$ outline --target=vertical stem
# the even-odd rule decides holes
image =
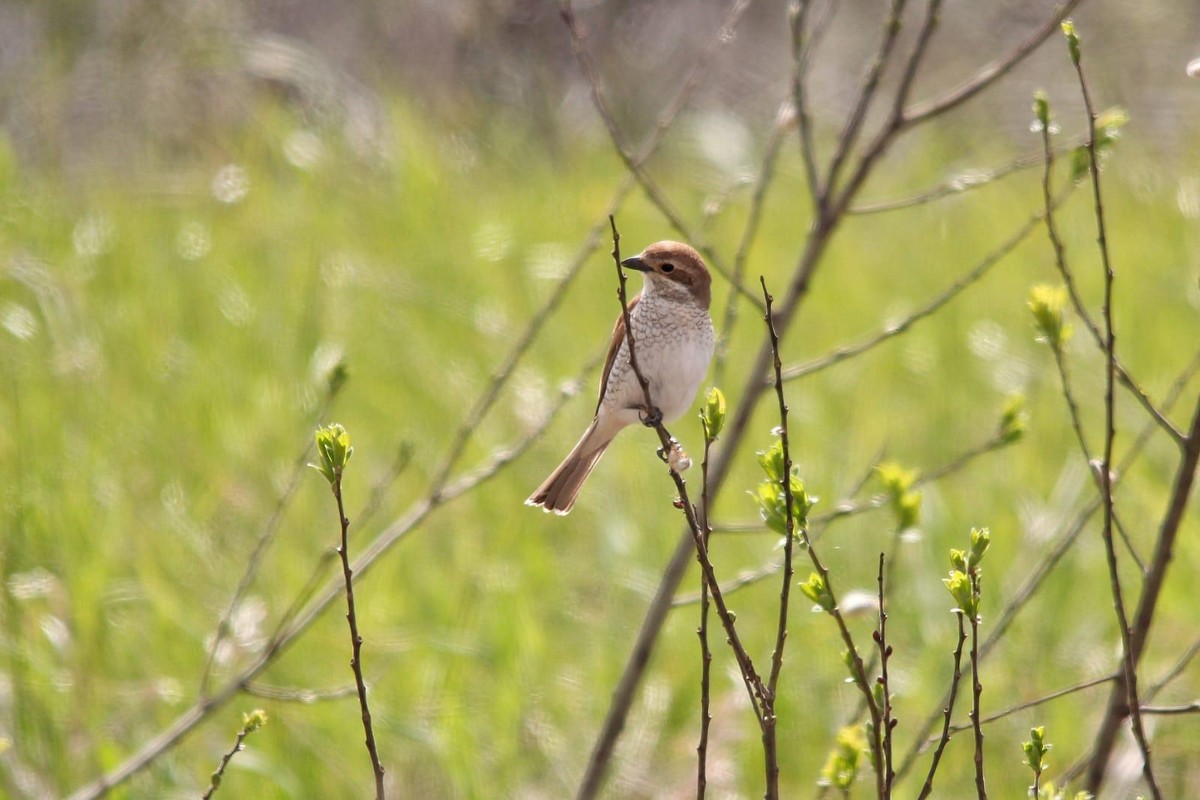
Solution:
[[[345,583],[347,606],[347,619],[351,638],[352,650],[351,666],[354,674],[365,736],[365,744],[371,760],[374,775],[376,800],[384,800],[384,770],[379,759],[367,697],[367,692],[361,666],[361,652],[362,640],[358,630],[353,589],[353,575],[348,556],[348,536],[349,520],[345,515],[341,485],[341,473],[335,477],[332,487],[337,503],[341,533],[339,551]]]
[[[982,729],[980,702],[982,687],[979,674],[978,628],[979,618],[977,613],[972,613],[970,617],[971,639],[971,649],[970,653],[973,697],[971,717],[974,734],[974,759],[976,791],[978,800],[987,800],[987,795],[984,770],[983,741],[984,737]],[[972,592],[977,599],[979,596],[979,579],[976,567],[971,567],[970,572]]]
[[[779,351],[779,339],[773,320],[773,296],[768,292],[764,277],[760,277],[765,303],[765,318],[772,351],[775,386],[780,418],[780,437],[784,466],[781,482],[785,505],[784,567],[780,596],[776,638],[768,681],[768,702],[764,711],[764,749],[768,786],[767,797],[776,797],[778,793],[777,717],[775,712],[779,677],[782,669],[783,653],[786,642],[790,589],[794,572],[792,562],[796,523],[794,515],[791,481],[793,463],[790,454],[788,423],[788,409],[783,391],[782,366]]]
[[[1153,772],[1150,749],[1142,722],[1137,685],[1136,661],[1130,641],[1131,635],[1120,580],[1113,536],[1114,508],[1112,489],[1112,460],[1115,435],[1115,412],[1116,340],[1112,313],[1114,274],[1109,253],[1096,148],[1096,115],[1087,82],[1078,56],[1073,61],[1084,102],[1088,121],[1087,147],[1097,229],[1097,240],[1104,272],[1104,302],[1102,310],[1104,325],[1104,349],[1106,357],[1105,384],[1105,430],[1101,480],[1103,503],[1103,537],[1114,605],[1122,641],[1125,690],[1132,730],[1143,757],[1143,776],[1155,800],[1161,800],[1162,795]]]
[[[892,784],[895,777],[893,766],[893,730],[896,724],[893,718],[889,680],[888,663],[893,650],[887,642],[886,627],[887,616],[885,606],[885,554],[880,552],[877,583],[878,583],[879,622],[875,638],[880,654],[880,676],[877,680],[882,690],[883,698],[882,716],[883,728],[883,763],[881,767],[884,775],[882,800],[890,800]]]
[[[700,642],[702,659],[700,736],[697,748],[697,800],[704,800],[706,793],[707,782],[706,771],[708,734],[711,720],[710,705],[711,671],[712,654],[709,647],[708,636],[709,598],[707,581],[701,574],[701,606],[699,627],[697,632]],[[704,457],[701,465],[702,485],[700,520],[705,548],[709,545],[711,529],[709,523],[708,464],[711,441],[706,435],[704,446]]]
[[[958,635],[957,644],[953,654],[954,667],[950,687],[949,696],[943,711],[943,727],[924,783],[918,796],[918,800],[926,800],[932,792],[934,777],[944,750],[951,736],[952,715],[962,674],[961,664],[964,645],[967,637],[963,615],[960,611],[957,615],[958,623]]]

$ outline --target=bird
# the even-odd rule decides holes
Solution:
[[[663,240],[647,247],[639,254],[621,261],[621,267],[644,273],[644,290],[629,301],[628,308],[638,366],[649,384],[652,408],[647,409],[643,390],[629,362],[629,349],[623,313],[616,320],[600,383],[599,397],[593,420],[570,453],[525,502],[562,516],[571,512],[581,488],[618,432],[634,423],[652,424],[656,418],[669,423],[688,411],[713,357],[715,337],[709,310],[711,302],[711,277],[701,255],[687,244]]]

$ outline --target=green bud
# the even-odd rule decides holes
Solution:
[[[866,750],[866,735],[861,725],[844,727],[837,734],[834,745],[821,772],[820,785],[833,788],[843,793],[849,792],[857,779],[863,754]]]
[[[758,461],[768,478],[778,483],[782,478],[785,472],[785,466],[783,453],[782,438],[775,441],[767,451],[758,451]]]
[[[1056,348],[1062,346],[1073,332],[1071,326],[1064,323],[1064,311],[1068,298],[1066,286],[1051,286],[1042,284],[1034,286],[1030,292],[1028,305],[1034,317],[1035,324],[1041,335],[1039,339],[1047,342]]]
[[[894,462],[886,462],[876,467],[890,500],[893,511],[896,516],[898,530],[906,530],[920,523],[920,511],[922,496],[920,492],[911,490],[917,479],[917,470],[906,469]]]
[[[965,551],[952,548],[950,551],[950,561],[953,570],[965,573],[968,569],[968,566]]]
[[[323,426],[316,431],[315,438],[320,463],[307,465],[322,473],[331,484],[335,482],[340,477],[345,466],[353,453],[353,448],[350,444],[350,439],[344,427],[338,424]]]
[[[1067,40],[1070,56],[1073,64],[1078,65],[1081,59],[1080,40],[1072,20],[1068,19],[1063,21],[1061,25],[1062,30]]]
[[[1039,90],[1035,92],[1033,107],[1037,121],[1040,125],[1042,130],[1048,130],[1050,117],[1048,97],[1045,91]]]
[[[976,529],[972,528],[970,535],[970,565],[977,568],[982,561],[983,557],[990,545],[990,532],[988,528]]]
[[[1070,163],[1071,181],[1078,181],[1090,174],[1091,168],[1091,156],[1086,145],[1081,145],[1074,148],[1071,153]]]
[[[797,584],[802,592],[813,602],[826,612],[832,611],[834,604],[833,597],[820,573],[812,572],[807,580]]]
[[[727,413],[727,407],[724,395],[718,388],[714,387],[707,392],[704,406],[701,411],[700,416],[705,439],[710,442],[717,439],[723,429]]]
[[[264,726],[268,719],[266,712],[262,709],[256,709],[243,715],[243,726],[247,733],[255,731]]]
[[[1008,397],[1002,410],[999,432],[1000,439],[1006,444],[1018,441],[1025,433],[1028,416],[1025,412],[1025,396],[1020,393],[1014,393]]]
[[[1128,112],[1122,107],[1112,107],[1098,114],[1095,122],[1096,134],[1095,145],[1098,152],[1103,152],[1115,144],[1122,134],[1122,129],[1129,121]]]
[[[1045,760],[1045,755],[1053,746],[1044,742],[1045,730],[1044,726],[1038,726],[1030,730],[1030,740],[1022,744],[1026,758],[1025,762],[1037,776],[1050,765]]]
[[[943,582],[954,599],[958,610],[973,618],[976,614],[976,602],[972,590],[971,582],[967,574],[956,569]]]

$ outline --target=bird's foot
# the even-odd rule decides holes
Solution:
[[[662,411],[656,407],[650,407],[648,410],[644,408],[639,410],[639,417],[643,425],[652,428],[656,428],[662,424],[663,418]]]

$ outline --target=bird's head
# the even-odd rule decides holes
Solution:
[[[662,241],[649,246],[638,255],[621,261],[623,267],[642,272],[646,275],[646,291],[682,300],[689,299],[707,310],[711,301],[711,280],[709,272],[700,254],[694,249],[686,244],[670,241]]]

